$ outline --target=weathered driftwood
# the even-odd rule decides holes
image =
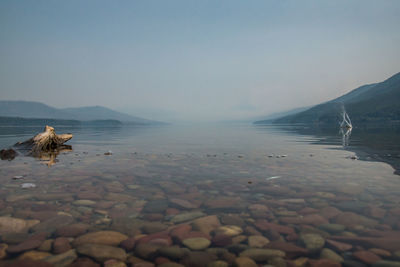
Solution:
[[[57,135],[55,132],[53,127],[46,126],[44,132],[38,134],[32,138],[23,142],[19,142],[14,146],[19,149],[28,150],[28,154],[35,156],[40,156],[44,153],[54,152],[58,150],[67,149],[71,147],[63,144],[72,138],[74,136],[71,134],[63,134]]]

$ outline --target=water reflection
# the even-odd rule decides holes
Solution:
[[[395,174],[400,175],[400,125],[392,125],[384,127],[380,125],[360,125],[350,130],[345,129],[338,132],[336,128],[325,128],[308,125],[274,125],[273,127],[277,127],[282,131],[296,135],[300,135],[306,137],[303,141],[311,144],[322,145],[341,145],[345,149],[349,151],[355,152],[360,160],[385,162],[391,165],[395,170]]]
[[[349,146],[350,138],[352,130],[352,128],[340,128],[340,133],[342,136],[342,146],[345,148]]]

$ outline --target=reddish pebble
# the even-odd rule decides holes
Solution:
[[[349,250],[353,248],[353,246],[352,245],[340,242],[327,239],[326,242],[329,246],[335,250],[343,252]]]
[[[180,213],[180,211],[178,209],[174,208],[167,208],[166,211],[166,215],[175,215]]]
[[[120,243],[120,247],[124,248],[125,250],[129,252],[129,251],[133,251],[136,242],[134,237],[130,237],[132,238],[129,238],[125,240]]]
[[[232,238],[230,236],[224,235],[219,234],[219,235],[214,236],[212,240],[213,245],[221,247],[224,247],[232,244]]]
[[[20,253],[25,251],[32,250],[39,247],[42,243],[42,241],[38,240],[28,240],[16,245],[7,247],[7,252],[11,254]]]
[[[389,251],[377,248],[372,248],[370,249],[369,250],[369,251],[379,256],[386,257],[391,257],[392,255]]]
[[[164,257],[157,257],[154,261],[156,265],[160,265],[166,263],[171,261],[167,258],[165,257]]]
[[[99,264],[88,258],[78,258],[77,260],[67,267],[101,267],[100,264]]]
[[[383,260],[379,256],[375,254],[370,251],[358,251],[353,253],[353,257],[354,257],[365,263],[370,264],[372,264],[380,260]]]
[[[341,267],[341,264],[337,262],[326,259],[320,259],[318,260],[310,260],[308,261],[306,266],[309,267]]]
[[[29,260],[25,259],[27,260],[18,260],[11,263],[7,263],[6,265],[1,265],[0,263],[0,266],[15,267],[52,267],[53,265],[49,263],[43,261],[39,261]]]
[[[64,237],[58,237],[60,238],[56,238],[53,243],[53,250],[54,254],[60,254],[65,252],[71,249],[70,243],[68,239]]]

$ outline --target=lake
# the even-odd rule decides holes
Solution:
[[[96,127],[79,127],[55,126],[56,133],[73,133],[75,137],[67,143],[72,146],[72,151],[61,151],[58,155],[41,159],[19,156],[11,161],[1,160],[0,165],[0,259],[6,264],[11,264],[15,259],[38,260],[60,266],[103,263],[110,259],[135,266],[146,266],[143,262],[160,264],[168,261],[179,263],[185,266],[244,266],[249,258],[258,263],[276,266],[317,266],[366,266],[356,264],[399,264],[400,255],[400,180],[398,174],[400,155],[399,129],[356,128],[345,139],[338,129],[316,129],[306,126],[270,125],[258,126],[242,123],[219,123],[146,126]],[[42,127],[2,127],[0,129],[0,147],[4,148],[29,138],[41,131]]]

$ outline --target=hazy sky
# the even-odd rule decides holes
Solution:
[[[318,103],[338,96],[363,84],[381,81],[400,71],[400,1],[372,0],[315,1],[283,0],[269,1],[225,0],[196,1],[148,0],[138,1],[60,0],[36,1],[2,0],[0,4],[0,99],[39,101],[57,107],[101,105],[154,119],[215,120],[250,117]]]

